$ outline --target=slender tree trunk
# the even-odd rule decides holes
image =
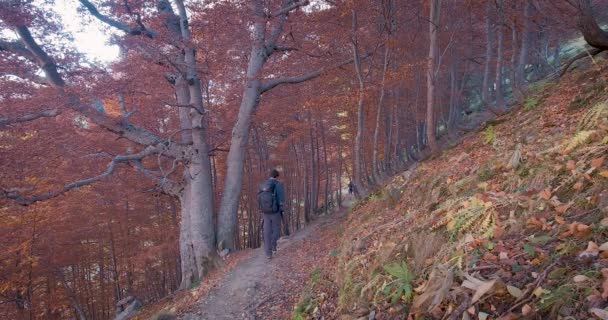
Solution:
[[[325,173],[324,200],[324,206],[325,214],[329,214],[329,195],[330,197],[329,183],[331,179],[330,174],[328,162],[328,155],[327,150],[325,129],[322,120],[320,123],[321,135],[323,151],[323,157]]]
[[[359,51],[358,52],[357,33],[357,14],[354,9],[352,12],[352,43],[351,43],[354,62],[356,75],[358,83],[358,93],[357,116],[357,130],[355,139],[354,152],[353,180],[356,190],[356,194],[359,198],[366,193],[362,180],[363,167],[362,166],[362,142],[364,126],[364,100],[365,86],[361,69]]]
[[[435,132],[436,128],[434,109],[435,99],[436,69],[436,62],[438,58],[439,49],[438,42],[438,27],[440,15],[441,0],[431,0],[429,24],[429,34],[430,40],[428,61],[427,70],[427,107],[426,118],[427,126],[426,133],[431,153],[436,153],[439,149],[436,140]]]
[[[486,7],[486,48],[484,70],[482,86],[482,90],[481,99],[484,105],[489,106],[492,104],[490,96],[490,71],[492,52],[492,37],[491,8],[491,3],[492,2],[488,1]]]
[[[517,53],[518,46],[517,35],[517,26],[514,18],[511,25],[512,37],[511,45],[512,43],[511,62],[510,60],[511,65],[510,67],[511,87],[513,95],[516,100],[520,100],[520,97],[517,97],[519,90],[518,91],[519,84],[517,79],[518,77],[517,72],[518,74]]]
[[[376,121],[374,133],[373,144],[372,167],[372,174],[374,179],[377,184],[380,180],[380,172],[382,171],[379,164],[378,154],[379,144],[378,142],[384,103],[386,75],[388,67],[389,61],[389,43],[385,44],[384,57],[382,77],[380,88],[380,93],[376,117]]]
[[[515,82],[520,91],[525,91],[525,87],[524,87],[526,79],[525,68],[527,64],[528,54],[530,46],[531,38],[531,19],[532,11],[534,7],[532,0],[526,0],[526,3],[524,11],[524,27],[522,35],[521,43],[521,48],[517,67],[516,76]]]
[[[496,73],[495,85],[496,87],[496,107],[491,109],[495,114],[500,114],[504,111],[505,107],[505,102],[503,90],[503,61],[504,55],[503,51],[504,45],[504,15],[503,0],[496,0],[498,14],[497,35],[497,50]]]
[[[218,220],[218,248],[223,249],[233,250],[235,247],[234,236],[236,229],[237,210],[241,192],[245,149],[248,141],[252,115],[259,103],[261,88],[260,73],[267,57],[265,45],[266,17],[262,5],[259,0],[253,4],[254,16],[258,18],[254,24],[253,41],[246,76],[246,82],[236,122],[233,128],[229,152],[226,161],[226,173]]]

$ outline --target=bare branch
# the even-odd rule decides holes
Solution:
[[[300,7],[306,6],[310,3],[308,0],[304,0],[302,1],[297,1],[286,6],[270,14],[270,17],[276,17],[287,14],[293,10],[294,10]]]
[[[34,58],[37,63],[44,72],[49,81],[50,84],[57,87],[63,87],[65,83],[60,75],[59,75],[55,61],[41,48],[33,38],[28,28],[24,26],[17,27],[17,32],[24,44],[27,49]]]
[[[90,184],[103,179],[111,175],[119,163],[124,163],[132,161],[138,161],[149,155],[157,152],[156,147],[148,147],[136,154],[122,155],[116,156],[108,165],[106,170],[102,173],[96,176],[76,181],[68,184],[58,190],[48,192],[38,195],[30,197],[24,197],[15,189],[0,189],[0,197],[11,199],[22,205],[29,205],[39,201],[46,200],[57,197],[73,189]]]
[[[0,118],[0,130],[11,124],[15,123],[19,123],[31,121],[44,117],[54,117],[61,113],[58,109],[47,109],[49,110],[44,110],[40,112],[21,116],[13,118]]]
[[[124,32],[131,35],[139,35],[143,34],[149,38],[155,38],[156,33],[148,29],[142,24],[140,19],[138,17],[138,21],[139,27],[134,28],[120,21],[111,18],[99,12],[97,8],[90,1],[86,0],[78,0],[94,17],[110,26],[111,26]]]
[[[321,68],[315,71],[305,74],[297,76],[278,78],[265,81],[262,85],[261,90],[261,94],[272,89],[277,86],[284,84],[294,84],[304,82],[320,76],[325,73],[331,70],[344,66],[353,62],[355,58],[351,58],[340,63],[327,67]],[[365,59],[371,55],[367,54],[360,58]]]
[[[17,41],[0,41],[0,51],[6,51],[14,53],[27,59],[33,62],[37,62],[34,56],[21,42]]]

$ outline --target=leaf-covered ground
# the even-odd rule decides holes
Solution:
[[[161,318],[163,314],[172,314],[185,319],[210,319],[221,315],[237,319],[595,319],[608,319],[608,232],[608,64],[601,62],[582,71],[572,72],[559,81],[549,81],[532,84],[525,100],[510,113],[491,121],[478,132],[465,135],[459,143],[431,160],[424,161],[390,179],[386,185],[355,206],[347,215],[337,214],[322,218],[298,235],[283,241],[278,256],[267,264],[255,262],[263,255],[260,250],[250,250],[229,256],[225,267],[214,272],[201,288],[185,291],[145,310],[138,319]],[[244,278],[252,280],[254,291],[228,289]],[[232,303],[235,295],[248,295],[243,303]]]
[[[572,72],[559,81],[549,81],[532,84],[525,100],[510,113],[492,121],[478,132],[465,136],[457,146],[394,177],[388,184],[361,203],[347,218],[336,264],[318,273],[331,275],[306,290],[297,304],[294,318],[331,319],[608,319],[608,240],[608,63],[599,62],[582,71]]]

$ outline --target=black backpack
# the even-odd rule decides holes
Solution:
[[[275,188],[275,184],[272,180],[268,180],[260,185],[260,189],[258,193],[258,205],[260,210],[264,213],[278,213],[278,203]]]

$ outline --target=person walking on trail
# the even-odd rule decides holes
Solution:
[[[348,185],[348,194],[352,194],[353,193],[354,185],[352,181],[350,181]]]
[[[264,249],[267,259],[270,259],[277,250],[277,243],[280,233],[281,218],[283,214],[284,194],[284,189],[282,184],[278,181],[279,173],[275,168],[270,173],[270,177],[261,184],[258,196],[258,206],[263,215],[263,237]]]

